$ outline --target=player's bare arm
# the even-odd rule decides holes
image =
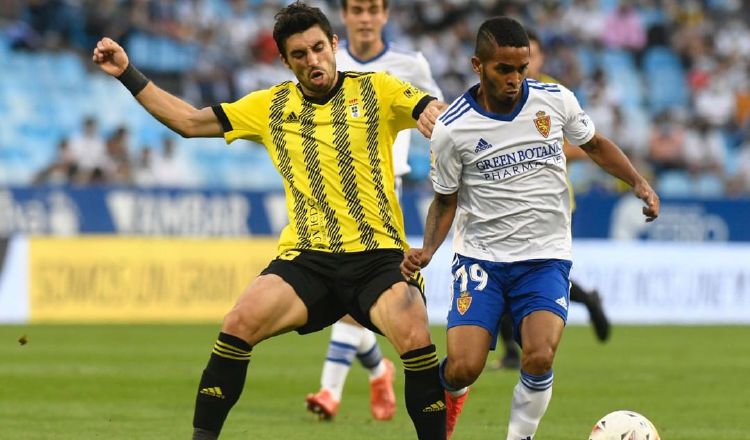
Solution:
[[[222,137],[224,132],[220,122],[210,107],[198,109],[181,99],[165,91],[149,81],[142,89],[135,94],[137,101],[152,115],[167,127],[184,137]],[[130,64],[126,51],[114,40],[104,37],[97,43],[92,56],[94,63],[98,65],[102,71],[120,80]]]
[[[646,205],[643,209],[643,213],[646,217],[646,221],[650,222],[654,220],[658,217],[660,208],[660,201],[658,196],[647,181],[639,174],[627,157],[613,142],[604,136],[596,133],[591,140],[581,146],[588,156],[602,168],[610,174],[622,180],[632,186],[634,194],[639,198],[644,201]]]
[[[432,202],[429,208],[425,224],[424,240],[422,248],[412,248],[407,251],[400,268],[403,273],[408,276],[412,276],[418,270],[428,265],[432,257],[440,245],[442,244],[450,230],[454,219],[457,206],[458,192],[448,195],[436,193]]]
[[[435,99],[435,100],[430,101],[420,115],[417,123],[417,127],[421,134],[428,138],[430,138],[437,119],[448,106],[448,104],[444,102]]]
[[[577,161],[588,157],[585,151],[581,148],[577,146],[571,144],[566,140],[564,140],[563,145],[563,152],[566,158],[566,161],[569,162]]]

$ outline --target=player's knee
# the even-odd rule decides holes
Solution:
[[[238,308],[234,308],[225,315],[222,326],[222,332],[237,336],[253,345],[263,339],[260,324],[257,320],[251,318],[249,314]]]
[[[554,357],[554,350],[550,347],[545,346],[533,349],[528,351],[524,350],[522,358],[522,367],[525,372],[532,374],[544,374],[552,368]]]
[[[425,347],[431,344],[431,340],[429,330],[426,326],[415,324],[400,327],[391,339],[394,346],[400,353],[404,353],[413,350]]]
[[[449,359],[446,364],[444,373],[447,381],[453,386],[458,388],[468,386],[474,383],[481,373],[484,367],[484,363],[475,360],[462,357],[455,359]]]

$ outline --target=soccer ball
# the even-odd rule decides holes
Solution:
[[[637,412],[626,410],[619,410],[610,413],[601,418],[594,426],[588,440],[660,440],[660,437],[654,425],[645,417]]]

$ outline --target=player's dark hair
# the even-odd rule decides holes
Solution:
[[[475,55],[481,60],[487,60],[494,52],[496,46],[503,47],[529,47],[529,38],[523,26],[517,21],[511,18],[503,16],[489,18],[481,25],[478,31],[475,48]]]
[[[539,36],[534,30],[530,29],[527,28],[526,31],[528,38],[530,42],[536,42],[540,49],[543,50],[544,48],[542,44],[541,40]]]
[[[282,56],[286,59],[285,47],[287,39],[294,34],[303,32],[315,26],[319,26],[330,42],[333,40],[333,31],[328,19],[319,8],[309,6],[300,0],[281,9],[275,16],[276,20],[273,31],[273,37],[277,47]]]
[[[347,0],[341,0],[340,4],[342,9],[343,10],[347,10],[348,6],[348,4]],[[382,0],[383,9],[386,10],[388,9],[388,0]]]

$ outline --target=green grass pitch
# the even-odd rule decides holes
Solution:
[[[197,382],[218,331],[217,325],[123,325],[101,326],[69,325],[41,326],[0,325],[0,438],[20,440],[113,439],[190,439],[193,403]],[[615,326],[610,342],[599,345],[588,327],[568,327],[556,359],[554,396],[536,437],[540,440],[584,440],[597,418],[617,408],[642,412],[656,424],[664,440],[747,440],[750,434],[750,326],[705,327],[653,327]],[[403,405],[403,377],[397,377],[398,413],[392,422],[375,422],[370,418],[366,373],[357,365],[352,369],[337,419],[333,423],[319,422],[304,410],[303,395],[317,389],[329,332],[325,331],[302,337],[292,333],[260,344],[254,351],[245,391],[226,423],[222,439],[278,440],[283,439],[407,439],[416,437]],[[474,387],[454,435],[455,440],[503,439],[511,393],[518,377],[515,372],[486,370]],[[432,329],[441,355],[444,351],[444,328]],[[28,335],[28,343],[22,346],[17,341],[22,334]],[[385,354],[393,359],[393,349],[383,343]]]

